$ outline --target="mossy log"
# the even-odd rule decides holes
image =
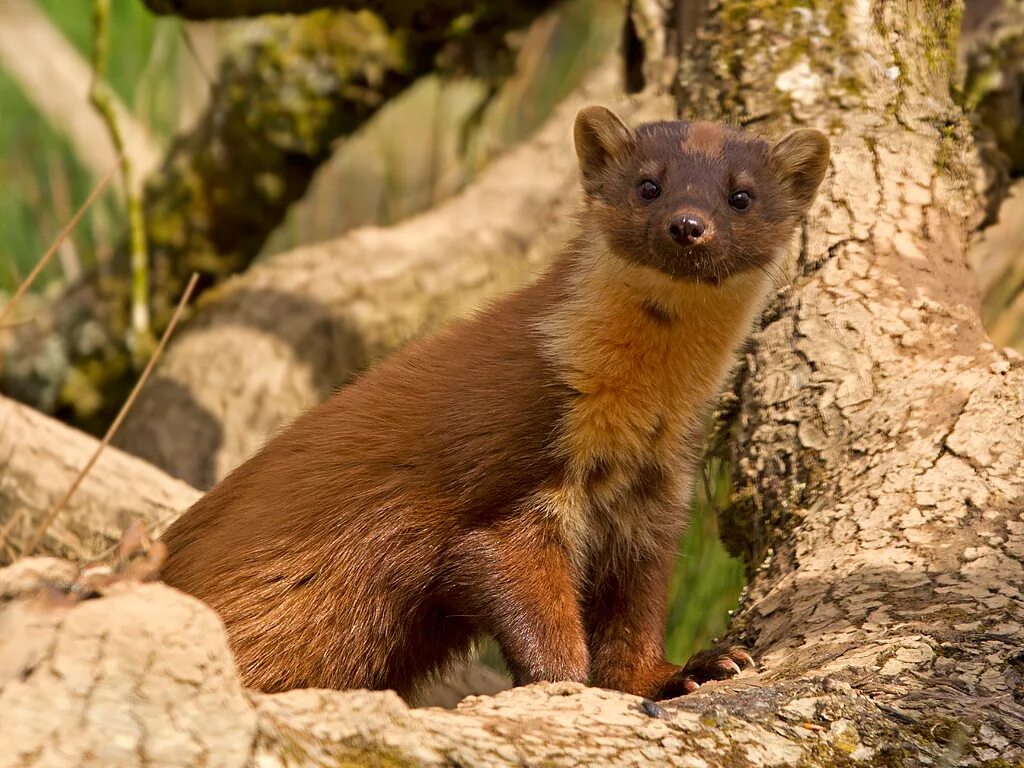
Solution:
[[[436,27],[441,19],[450,21],[464,15],[475,17],[486,15],[494,18],[519,11],[513,6],[528,4],[495,1],[482,3],[475,0],[372,0],[368,2],[357,0],[212,0],[142,0],[148,9],[157,14],[178,16],[193,20],[227,19],[268,14],[302,14],[321,9],[369,10],[395,24],[412,28]]]

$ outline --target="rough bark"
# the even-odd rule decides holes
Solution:
[[[441,64],[450,72],[467,71],[496,80],[508,72],[511,61],[505,35],[525,25],[551,4],[546,0],[487,4],[474,14],[465,14],[468,3],[420,5],[414,14],[402,3],[380,5],[380,15],[367,11],[322,11],[294,19],[266,20],[252,28],[245,42],[224,58],[207,110],[195,128],[172,145],[159,171],[146,183],[145,218],[150,257],[152,330],[159,336],[192,272],[201,273],[200,292],[249,266],[292,203],[302,196],[318,166],[328,157],[336,141],[361,126],[383,103]],[[51,314],[20,328],[6,352],[7,364],[0,373],[0,387],[7,394],[47,412],[57,412],[90,431],[99,432],[114,416],[142,362],[131,354],[128,341],[129,285],[126,249],[121,248],[111,270],[76,284],[55,303]]]
[[[153,583],[132,589],[126,587],[106,599],[66,604],[59,597],[44,594],[33,601],[9,603],[0,609],[0,709],[4,713],[0,766],[14,768],[33,766],[150,766],[191,765],[246,766],[256,732],[256,716],[236,677],[218,618],[201,604]],[[0,573],[0,600],[43,576],[58,584],[73,581],[75,570],[62,567],[62,561],[26,560]]]
[[[754,646],[772,681],[838,674],[875,701],[900,709],[919,731],[933,735],[964,762],[1024,758],[1024,695],[1019,653],[1024,637],[1024,373],[1019,356],[996,350],[985,335],[966,257],[967,234],[983,216],[968,122],[949,94],[957,24],[945,3],[892,1],[871,4],[841,3],[799,14],[785,4],[755,15],[747,3],[725,3],[698,38],[705,55],[688,58],[680,96],[684,112],[749,121],[808,123],[829,131],[835,141],[831,177],[812,212],[794,266],[794,278],[754,336],[741,384],[731,440],[739,499],[724,528],[759,571],[733,630]]]
[[[533,139],[493,163],[469,188],[443,205],[391,228],[361,228],[333,242],[303,248],[268,259],[208,297],[194,324],[183,330],[166,354],[158,372],[119,433],[117,444],[198,487],[207,487],[254,451],[273,431],[414,333],[443,323],[526,278],[571,233],[577,167],[567,140],[575,110],[590,101],[612,99],[618,79],[609,65],[560,106]]]
[[[103,598],[78,601],[77,568],[64,561],[36,558],[0,571],[0,714],[6,744],[0,752],[0,768],[119,766],[321,766],[325,765],[480,766],[610,766],[671,765],[676,766],[915,765],[900,751],[922,739],[934,744],[935,735],[908,727],[900,715],[834,678],[798,680],[766,686],[751,677],[727,685],[709,684],[700,692],[656,709],[637,697],[573,684],[541,684],[462,702],[456,710],[410,709],[392,692],[295,691],[271,696],[241,690],[222,629],[214,613],[197,601],[159,584],[137,584],[127,579],[104,588]],[[938,758],[944,751],[933,747],[922,753]]]
[[[40,549],[48,553],[80,560],[94,557],[118,541],[121,532],[135,519],[142,519],[151,530],[158,532],[200,495],[198,491],[182,482],[173,479],[146,462],[113,448],[108,448],[49,529]],[[10,562],[73,482],[96,448],[96,440],[16,402],[0,398],[0,529],[8,532],[0,553],[0,563]]]

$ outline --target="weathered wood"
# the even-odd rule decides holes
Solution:
[[[888,757],[892,765],[914,765],[912,759],[892,762],[893,751],[878,746],[900,744],[907,726],[894,714],[839,680],[824,679],[762,685],[743,677],[728,686],[709,684],[698,694],[656,708],[633,696],[572,684],[539,684],[490,697],[468,698],[456,710],[410,709],[392,692],[296,691],[274,695],[247,693],[240,688],[220,621],[200,602],[159,584],[120,583],[108,588],[106,597],[81,602],[60,595],[60,585],[74,581],[76,569],[63,561],[36,558],[0,571],[0,716],[4,741],[0,768],[166,766],[321,766],[325,765],[482,766],[701,766],[852,765]],[[32,596],[33,586],[48,583],[59,588]]]
[[[142,519],[153,531],[159,531],[198,498],[200,492],[139,459],[114,448],[107,448],[47,533],[40,549],[49,553],[77,559],[92,558],[117,542],[122,531],[135,519]],[[0,396],[0,530],[7,530],[6,541],[0,551],[0,563],[8,563],[31,537],[34,530],[72,484],[95,450],[96,440],[26,406]]]
[[[945,750],[953,763],[1024,759],[1024,713],[1019,656],[1024,627],[1024,365],[988,342],[981,320],[979,298],[966,256],[969,234],[984,215],[969,121],[951,96],[958,20],[945,3],[909,2],[838,3],[799,13],[785,4],[755,14],[750,3],[726,2],[698,38],[703,55],[685,57],[681,104],[687,114],[821,127],[834,139],[832,171],[811,214],[792,267],[792,281],[755,334],[737,394],[732,451],[739,500],[722,528],[758,571],[732,631],[752,645],[772,681],[839,676],[880,705],[895,707],[910,719],[901,751],[908,765]]]

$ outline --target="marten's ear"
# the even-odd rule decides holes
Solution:
[[[574,128],[574,139],[580,167],[584,182],[594,180],[613,160],[623,158],[628,150],[631,140],[630,130],[614,112],[602,106],[592,106],[582,109],[577,115]]]
[[[770,150],[771,164],[786,188],[791,200],[801,211],[805,211],[812,202],[828,168],[830,146],[828,138],[820,131],[813,129],[797,129],[788,133],[772,146]]]

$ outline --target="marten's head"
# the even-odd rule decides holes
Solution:
[[[738,272],[761,267],[776,259],[813,200],[828,166],[829,142],[825,135],[814,129],[796,129],[774,143],[736,129],[713,123],[674,121],[647,123],[630,130],[610,109],[594,106],[583,109],[577,116],[574,133],[587,204],[583,218],[585,239],[600,236],[615,255],[659,270],[675,278],[717,283]]]

